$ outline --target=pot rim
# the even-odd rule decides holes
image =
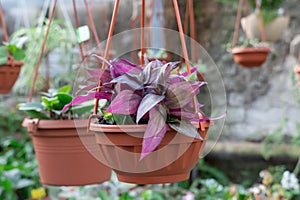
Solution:
[[[46,120],[36,119],[32,119],[25,117],[22,122],[22,126],[27,128],[31,125],[29,124],[36,124],[36,128],[39,129],[61,129],[78,128],[86,128],[87,126],[88,121],[87,119],[83,119],[65,120]]]
[[[147,124],[140,124],[122,125],[112,125],[93,123],[94,122],[90,123],[89,130],[94,131],[113,132],[111,133],[124,132],[134,133],[137,132],[145,132],[147,127]],[[200,128],[199,123],[195,122],[192,122],[192,123],[195,127],[196,128]],[[168,126],[167,131],[172,129]]]
[[[269,47],[235,47],[231,49],[231,53],[234,54],[240,54],[255,53],[265,53],[265,54],[270,52],[271,51]]]
[[[1,65],[0,64],[0,68],[5,66],[10,67],[22,67],[24,64],[25,63],[21,61],[17,61],[11,62],[13,61],[7,61],[7,62]]]

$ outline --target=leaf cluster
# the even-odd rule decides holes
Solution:
[[[103,113],[113,113],[107,116],[117,116],[117,123],[128,122],[129,117],[133,123],[148,123],[147,128],[144,134],[142,149],[141,159],[153,151],[161,142],[167,130],[168,126],[178,132],[191,137],[201,139],[196,128],[193,126],[192,121],[198,122],[208,120],[208,118],[200,120],[198,114],[194,110],[193,98],[199,93],[199,88],[207,83],[204,82],[192,81],[187,80],[184,75],[177,73],[172,73],[178,66],[179,62],[171,62],[164,64],[158,60],[153,61],[148,63],[144,66],[138,66],[122,58],[114,61],[110,62],[100,57],[95,56],[100,60],[108,65],[108,69],[89,70],[88,72],[94,78],[98,77],[102,84],[99,88],[95,83],[88,85],[82,89],[88,91],[87,95],[78,96],[69,104],[64,107],[63,112],[67,110],[72,105],[77,105],[91,98],[104,99],[111,101],[108,108]]]
[[[42,91],[41,96],[41,102],[33,102],[21,103],[17,105],[18,109],[24,112],[27,116],[31,118],[46,119],[53,119],[57,120],[70,119],[79,118],[84,115],[89,114],[93,106],[93,102],[89,101],[77,106],[71,107],[65,113],[61,112],[65,105],[69,104],[72,101],[73,97],[69,94],[71,90],[71,86],[67,85],[59,89],[50,89],[47,93]]]

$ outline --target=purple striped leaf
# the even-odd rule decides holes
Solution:
[[[164,107],[161,104],[156,106],[149,111],[149,121],[143,139],[142,146],[142,150],[140,160],[142,160],[145,156],[149,155],[152,151],[156,149],[161,142],[166,133],[167,127],[166,123],[167,113]]]
[[[114,98],[106,112],[110,112],[114,114],[122,114],[126,115],[133,114],[137,113],[138,107],[142,99],[142,97],[132,91],[128,90],[123,90]]]
[[[69,104],[66,104],[62,110],[62,112],[64,112],[70,107],[76,105],[78,105],[88,100],[93,98],[100,99],[104,99],[111,100],[112,96],[112,94],[111,93],[103,92],[92,92],[94,93],[90,93],[84,96],[78,96],[73,99]]]
[[[138,108],[137,113],[136,123],[138,124],[139,120],[150,110],[155,106],[161,102],[165,97],[165,96],[158,95],[152,94],[150,93],[143,97],[143,98]]]
[[[167,90],[166,95],[166,104],[168,108],[173,109],[183,108],[184,107],[191,102],[194,96],[199,92],[199,88],[207,83],[205,82],[198,82],[187,81],[183,82],[178,82],[170,85]]]
[[[113,77],[115,78],[120,76],[124,74],[129,72],[134,73],[138,73],[142,71],[142,69],[141,67],[130,62],[124,59],[119,59],[116,61],[112,61],[111,64],[111,70],[110,68]]]
[[[170,123],[168,124],[171,128],[179,133],[180,133],[189,137],[196,138],[202,140],[204,139],[199,135],[198,130],[194,127],[195,126],[188,121],[186,120],[181,120],[181,121],[173,123]]]

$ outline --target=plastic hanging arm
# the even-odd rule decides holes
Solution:
[[[100,52],[102,51],[101,47],[100,46],[100,42],[97,32],[93,19],[91,10],[88,5],[87,0],[84,0],[84,2],[87,14],[88,14],[88,19],[90,23],[91,29],[93,33],[94,37],[96,41],[97,46]]]
[[[262,42],[266,42],[266,37],[265,33],[264,24],[262,16],[261,10],[260,6],[261,8],[261,1],[257,0],[255,1],[256,5],[256,9],[258,10],[258,15],[260,24],[261,36]]]
[[[108,58],[109,48],[110,50],[111,41],[113,33],[116,20],[118,9],[120,1],[121,0],[116,0],[115,3],[112,18],[110,26],[109,31],[108,37],[104,54],[104,59],[106,59]],[[97,98],[95,101],[93,115],[96,115],[97,113],[99,102],[99,101]],[[100,91],[100,87],[102,84],[100,80],[99,79],[98,85],[98,90],[97,88],[98,93]],[[104,61],[102,64],[102,68],[103,70],[106,66],[106,64]]]
[[[73,0],[73,9],[75,20],[75,24],[76,30],[79,26],[78,14],[77,11],[76,0]],[[79,44],[80,53],[82,61],[84,61],[83,45],[84,44],[80,43]]]
[[[232,47],[233,49],[236,45],[238,41],[238,34],[240,25],[241,15],[242,17],[242,12],[243,0],[239,0],[239,4],[237,14],[235,25],[234,34],[232,43]]]
[[[177,0],[173,0],[173,3],[176,17],[178,28],[179,30],[181,43],[182,49],[184,56],[186,66],[188,74],[191,74],[191,71],[189,63],[188,54],[185,40],[184,35],[183,29],[182,27],[182,23],[181,21],[179,9]],[[196,97],[194,97],[193,100],[194,107],[195,111],[195,113],[198,113],[198,105]]]
[[[194,0],[189,0],[190,19],[190,31],[191,37],[190,41],[191,49],[191,54],[192,60],[193,62],[197,62],[197,53],[199,52],[196,52],[197,50],[194,42],[192,41],[197,39],[197,35],[195,25],[194,7],[193,1]]]
[[[1,1],[0,3],[0,11],[1,23],[3,31],[3,33],[4,41],[8,43],[9,41],[7,30],[7,29],[4,16]]]
[[[39,68],[40,64],[43,55],[44,49],[45,51],[46,42],[49,32],[51,23],[53,19],[55,9],[57,0],[53,0],[53,4],[52,5],[50,14],[49,19],[46,30],[43,40],[42,46],[40,52],[35,68],[34,75],[32,83],[30,90],[29,98],[29,102],[31,102],[33,97],[34,89],[36,82]]]
[[[140,62],[142,66],[144,65],[144,61],[145,45],[145,34],[144,30],[145,24],[145,0],[142,0],[142,5],[141,10],[142,8],[141,17],[141,58]]]

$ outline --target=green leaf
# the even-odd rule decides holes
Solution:
[[[38,112],[34,110],[28,110],[24,111],[26,115],[32,118],[45,119],[50,119],[47,115],[41,112]]]
[[[1,65],[5,64],[8,60],[8,50],[6,46],[0,46],[0,65]]]
[[[68,104],[72,101],[73,97],[70,95],[66,93],[58,93],[53,96],[58,100],[54,105],[53,103],[53,108],[57,110],[62,110],[64,106]]]
[[[7,46],[14,59],[15,60],[19,61],[24,59],[25,57],[25,52],[21,49],[17,47],[17,46],[13,44],[10,44]]]
[[[29,102],[31,103],[21,103],[17,105],[17,108],[22,111],[33,110],[40,112],[44,110],[45,109],[43,105],[39,103]]]
[[[71,89],[71,86],[69,85],[65,85],[67,86],[62,87],[59,89],[58,90],[59,93],[70,93]]]
[[[48,110],[52,110],[54,105],[58,103],[59,103],[59,101],[56,97],[54,98],[49,98],[44,96],[42,97],[41,98],[42,102],[45,106],[47,109]]]
[[[90,101],[85,102],[77,106],[73,106],[71,109],[72,113],[80,115],[89,113],[94,106],[94,100],[90,100]]]
[[[106,191],[105,190],[101,190],[98,192],[98,196],[99,196],[101,200],[109,200],[110,199]]]

